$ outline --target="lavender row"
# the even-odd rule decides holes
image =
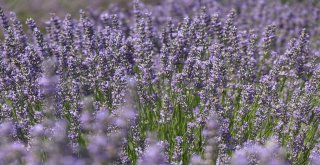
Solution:
[[[284,5],[273,1],[242,1],[230,2],[229,6],[212,0],[194,1],[182,0],[174,1],[167,0],[153,6],[148,6],[134,0],[131,11],[114,6],[99,16],[90,15],[81,9],[79,20],[68,14],[63,19],[52,13],[50,19],[45,23],[44,30],[31,18],[26,21],[29,30],[24,30],[23,25],[13,12],[6,14],[0,9],[3,37],[0,46],[0,89],[0,164],[151,164],[192,164],[196,165],[219,164],[317,164],[320,157],[318,128],[320,107],[319,87],[320,83],[319,34],[320,10],[316,7],[308,4],[293,6]]]

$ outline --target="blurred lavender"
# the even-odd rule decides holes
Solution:
[[[226,1],[212,0],[193,1],[189,0],[165,0],[151,6],[136,0],[128,3],[129,9],[114,5],[101,13],[93,13],[89,10],[80,10],[80,19],[74,19],[70,13],[63,17],[53,13],[48,14],[49,18],[43,25],[30,18],[25,23],[21,22],[14,12],[6,13],[0,7],[0,17],[3,37],[0,43],[0,164],[25,164],[29,165],[48,164],[74,164],[78,165],[95,164],[170,164],[174,165],[187,164],[203,165],[216,164],[318,164],[320,159],[320,133],[318,129],[320,116],[320,41],[320,9],[310,1],[294,4],[284,4],[277,1],[253,0],[230,0]],[[24,30],[25,24],[30,30]]]

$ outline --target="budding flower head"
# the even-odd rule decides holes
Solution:
[[[254,163],[271,164],[277,164],[281,165],[286,163],[285,158],[284,160],[285,154],[284,149],[279,145],[277,140],[275,139],[277,138],[272,137],[272,138],[268,140],[266,144],[263,146],[258,144],[250,143],[250,142],[246,144],[241,148],[238,149],[235,153],[232,158],[232,164],[240,164],[242,165]]]
[[[138,164],[141,165],[147,164],[152,165],[163,165],[167,164],[167,158],[164,152],[165,147],[163,143],[155,140],[154,134],[149,134],[148,142],[146,143],[148,143],[144,153],[143,152],[143,156],[138,160]]]
[[[41,66],[43,73],[47,76],[51,76],[56,75],[57,63],[57,59],[54,57],[50,57],[48,58],[42,62]]]
[[[43,95],[51,94],[55,93],[57,89],[57,86],[60,80],[58,75],[56,75],[56,62],[55,58],[48,58],[48,59],[42,62],[41,67],[43,72],[41,76],[38,80],[38,83],[41,89]]]

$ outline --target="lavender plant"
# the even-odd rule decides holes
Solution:
[[[290,6],[274,1],[230,1],[229,5],[215,1],[208,0],[198,1],[180,0],[174,1],[166,0],[156,5],[146,5],[138,1],[133,1],[131,10],[116,8],[107,10],[98,17],[92,16],[84,10],[80,10],[80,19],[75,19],[68,13],[63,19],[54,14],[50,14],[51,18],[45,23],[45,27],[40,26],[31,18],[26,21],[29,30],[24,30],[23,25],[12,11],[9,15],[0,8],[3,38],[0,42],[0,136],[0,164],[24,164],[28,165],[53,164],[75,164],[79,165],[92,164],[170,164],[174,165],[187,164],[203,165],[216,164],[316,164],[319,159],[320,130],[318,130],[320,113],[320,72],[319,39],[320,29],[319,8],[308,3]]]

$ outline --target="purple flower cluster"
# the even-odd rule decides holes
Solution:
[[[8,14],[0,9],[3,36],[0,45],[0,164],[25,164],[29,165],[48,164],[74,164],[78,165],[93,164],[146,164],[150,165],[165,164],[179,165],[184,164],[204,165],[217,164],[317,164],[320,159],[320,133],[318,129],[320,117],[320,41],[320,8],[309,4],[283,4],[275,1],[257,0],[228,1],[228,5],[217,0],[165,0],[155,5],[148,6],[137,1],[132,2],[132,10],[127,10],[114,6],[97,17],[81,10],[79,19],[75,19],[68,13],[63,19],[54,14],[50,14],[51,18],[41,27],[32,19],[27,19],[26,24],[29,29],[24,31],[24,26],[13,12]]]

